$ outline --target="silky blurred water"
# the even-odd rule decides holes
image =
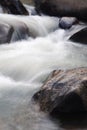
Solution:
[[[68,129],[69,130],[73,129],[75,130],[80,129],[79,127],[73,128],[74,127],[71,123],[70,127],[68,123],[68,126],[67,123],[62,126],[60,120],[57,122],[38,110],[38,106],[33,106],[30,102],[33,95],[41,87],[51,71],[55,69],[68,69],[78,67],[83,67],[87,66],[87,46],[75,43],[73,43],[67,39],[72,35],[72,34],[85,27],[85,25],[77,25],[68,30],[64,30],[60,29],[58,25],[59,19],[55,17],[44,16],[44,15],[40,16],[34,15],[36,16],[16,16],[4,14],[0,14],[0,18],[1,22],[5,22],[11,25],[12,25],[16,26],[17,22],[22,22],[26,24],[32,36],[36,37],[34,38],[30,37],[26,40],[10,43],[12,44],[6,44],[0,45],[0,130],[61,130],[65,129],[64,130]],[[68,117],[68,119],[69,119],[73,117]]]

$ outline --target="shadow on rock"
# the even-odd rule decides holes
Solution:
[[[83,29],[76,33],[71,36],[69,40],[73,41],[74,42],[85,44],[87,44],[87,27]]]
[[[60,114],[59,112],[59,114],[55,116],[55,115],[52,114],[50,117],[52,121],[56,124],[60,124],[60,127],[64,129],[65,130],[65,129],[70,130],[78,130],[87,129],[87,113],[80,113],[68,114],[62,113]]]

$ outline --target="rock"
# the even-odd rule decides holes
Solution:
[[[11,37],[12,37],[14,31],[13,27],[8,25],[9,24],[1,23],[0,24],[0,44],[5,43],[9,43],[11,41]]]
[[[60,17],[59,23],[59,27],[63,29],[68,29],[72,27],[72,25],[79,23],[78,22],[78,20],[74,17],[62,17],[61,19]]]
[[[17,15],[29,15],[28,11],[26,9],[23,5],[20,0],[1,0],[0,3],[0,4],[3,8],[4,12]]]
[[[87,110],[87,68],[75,68],[77,69],[65,70],[56,70],[52,72],[52,73],[47,80],[40,90],[33,96],[33,100],[35,104],[36,103],[40,105],[40,110],[43,111],[48,112],[46,113],[57,115],[55,114],[62,113],[73,113],[86,112]]]
[[[85,44],[87,44],[87,27],[83,29],[76,33],[71,36],[69,40],[73,41],[74,42]]]
[[[4,39],[2,40],[0,40],[1,42],[0,43],[7,43],[14,42],[19,40],[26,39],[30,36],[29,30],[26,24],[14,18],[15,19],[11,18],[13,19],[8,19],[8,20],[4,17],[2,17],[0,21],[0,27],[1,25],[0,32],[1,30],[0,36],[1,34],[1,39]],[[7,39],[7,36],[9,36],[8,39],[10,40],[4,40]]]
[[[33,3],[34,5],[33,0],[20,0],[25,4],[33,5]]]
[[[13,25],[14,31],[14,32],[11,39],[12,43],[14,41],[22,40],[23,39],[27,39],[30,35],[29,30],[27,26],[27,25],[22,22],[18,21],[13,21],[15,22],[9,23],[12,27]],[[13,23],[16,22],[18,24]]]
[[[65,16],[71,17],[75,17],[80,20],[85,21],[87,22],[87,0],[34,0],[35,4],[35,5],[37,12],[42,12],[48,15],[52,16],[65,17],[63,16],[67,17]]]

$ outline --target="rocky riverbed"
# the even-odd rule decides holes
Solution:
[[[63,130],[87,130],[87,116],[86,112],[87,108],[86,101],[87,68],[87,39],[86,35],[87,31],[87,25],[85,20],[84,22],[86,11],[84,9],[87,5],[85,4],[86,0],[80,1],[79,4],[74,7],[69,9],[69,4],[72,5],[72,0],[70,1],[66,0],[64,3],[69,2],[66,4],[61,5],[63,12],[63,17],[61,17],[57,14],[56,16],[53,15],[55,5],[55,1],[58,2],[56,5],[57,7],[61,2],[59,3],[59,0],[41,0],[37,0],[35,7],[29,5],[30,1],[23,1],[25,5],[23,5],[20,1],[10,0],[6,4],[6,0],[1,1],[0,14],[0,130]],[[78,15],[73,17],[70,13],[76,8],[75,12],[78,14],[78,5],[82,13]],[[68,7],[68,11],[66,7],[66,10],[70,15],[64,16],[65,5]],[[52,1],[50,9],[46,6],[46,2],[48,4]],[[51,14],[49,17],[49,12],[46,11],[49,10]],[[76,0],[75,3],[78,3],[78,0]],[[14,6],[16,10],[13,10]],[[4,5],[2,4],[5,1]],[[26,5],[27,2],[29,3]],[[36,5],[39,4],[39,6]]]

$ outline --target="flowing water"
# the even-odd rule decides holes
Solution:
[[[56,121],[52,119],[47,115],[43,113],[38,111],[38,106],[33,107],[31,103],[30,102],[33,95],[43,84],[49,74],[52,70],[61,68],[66,69],[78,67],[82,67],[87,66],[87,46],[75,43],[72,42],[67,40],[73,33],[78,31],[85,27],[85,25],[83,24],[75,26],[68,30],[63,30],[58,27],[58,23],[59,19],[55,17],[44,16],[44,15],[40,16],[34,15],[36,16],[30,15],[32,16],[16,16],[4,14],[0,14],[0,17],[1,21],[6,21],[7,23],[11,23],[11,21],[14,25],[14,21],[21,21],[25,23],[29,29],[29,30],[36,38],[29,37],[27,40],[17,41],[19,42],[14,42],[10,44],[6,44],[0,45],[0,130],[72,130],[70,129],[74,130],[87,129],[86,125],[84,125],[84,129],[81,125],[78,125],[78,119],[74,118],[71,122],[75,122],[74,124],[70,123],[70,119],[74,117],[64,117],[66,118],[66,122],[59,121]],[[87,119],[84,119],[84,123],[83,124],[87,123]]]

